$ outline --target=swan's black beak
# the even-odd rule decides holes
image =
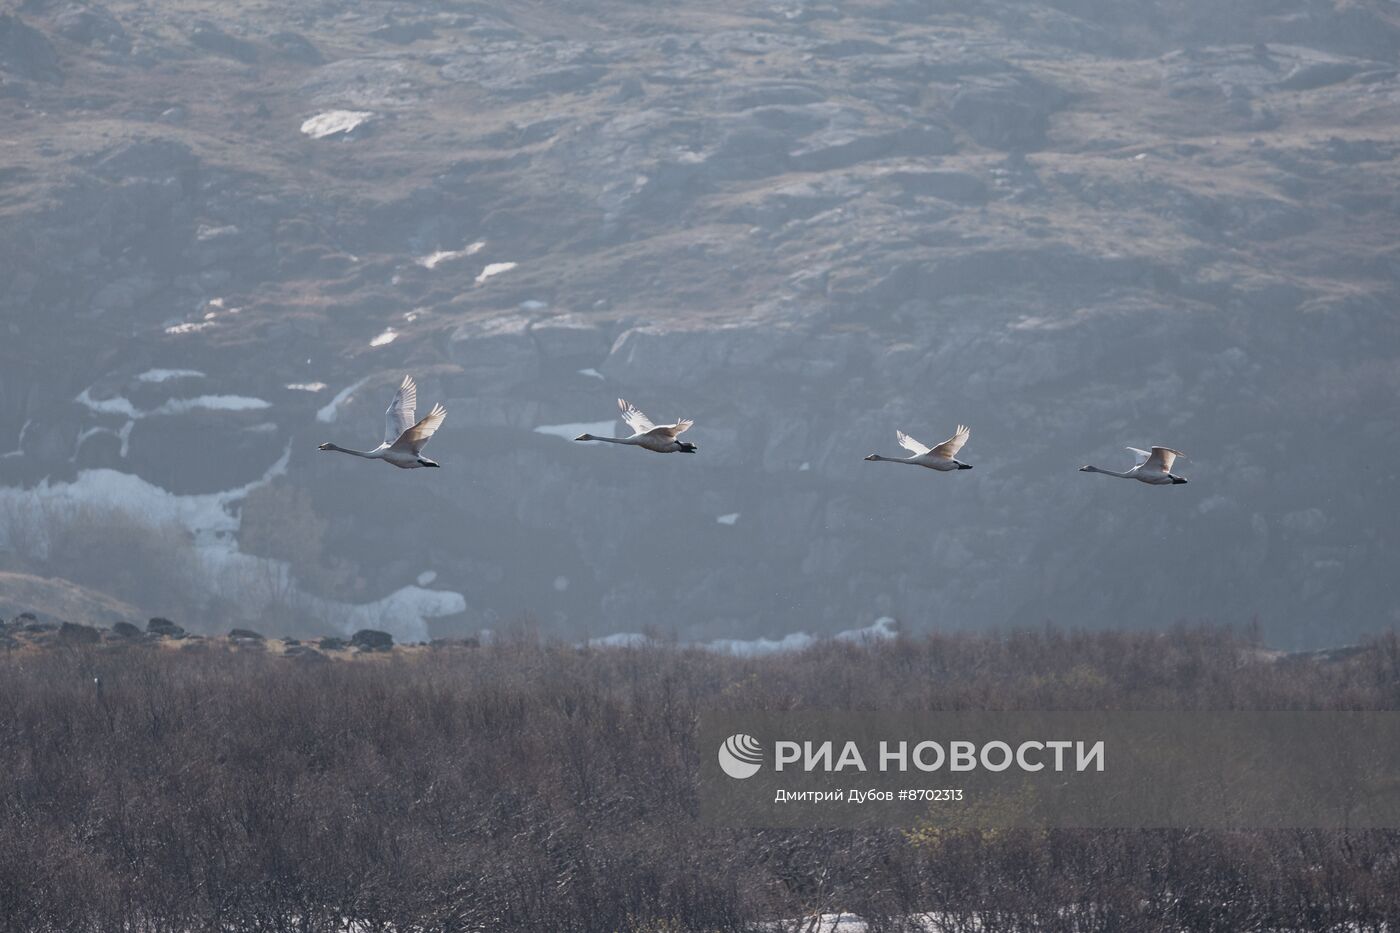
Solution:
[[[1086,465],[1079,469],[1080,472],[1091,472],[1091,468]]]
[[[587,434],[583,434],[573,439],[576,441],[589,441],[593,439],[591,435]]]
[[[319,445],[318,449],[323,451],[331,449],[331,443],[324,443]]]
[[[864,458],[865,461],[873,461],[877,460],[878,456],[877,454],[871,454]]]

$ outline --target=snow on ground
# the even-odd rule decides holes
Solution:
[[[326,383],[317,381],[319,382],[301,383],[289,383],[285,385],[285,389],[315,393],[323,391],[328,387]]]
[[[372,338],[369,345],[373,348],[384,346],[393,342],[399,334],[394,328],[390,327],[385,329],[382,333]]]
[[[444,251],[440,250],[418,259],[416,263],[426,269],[433,270],[443,263],[471,256],[480,251],[486,244],[486,240],[478,240],[461,249],[452,251]]]
[[[502,273],[509,271],[517,267],[518,263],[510,261],[508,262],[500,262],[488,264],[475,279],[475,283],[479,285],[491,278]]]
[[[334,423],[338,416],[340,406],[350,399],[353,394],[367,383],[370,377],[365,377],[352,384],[339,392],[326,405],[319,409],[316,415],[317,421],[324,423]]]
[[[372,603],[352,604],[306,594],[297,588],[285,563],[242,553],[235,538],[239,525],[238,504],[255,490],[286,473],[291,454],[291,443],[257,480],[219,493],[176,495],[137,476],[110,469],[82,470],[72,482],[43,482],[30,489],[0,486],[0,547],[12,546],[9,523],[19,522],[21,528],[54,513],[89,507],[120,510],[151,527],[173,525],[186,529],[192,537],[203,588],[209,596],[241,606],[249,620],[256,619],[275,600],[285,600],[291,607],[350,633],[363,627],[389,631],[398,641],[422,641],[427,637],[427,620],[464,611],[467,603],[460,593],[405,586]]]
[[[595,368],[590,367],[578,370],[578,374],[592,378],[602,380],[606,378]]]
[[[804,650],[821,642],[825,638],[797,631],[778,639],[759,638],[746,640],[738,639],[721,639],[695,643],[682,643],[679,647],[693,647],[716,653],[742,657],[758,657]],[[894,638],[897,634],[897,621],[885,615],[866,627],[843,631],[829,637],[830,640],[865,644]],[[640,633],[616,633],[611,635],[589,639],[586,644],[591,647],[610,648],[639,648],[657,644],[654,640]]]
[[[15,449],[6,453],[0,454],[0,459],[23,455],[23,443],[25,435],[32,423],[32,419],[28,419],[22,426],[18,435]]]
[[[195,378],[205,378],[205,373],[196,370],[186,369],[161,369],[157,368],[144,371],[137,376],[138,381],[150,383],[160,383],[176,379]]]
[[[204,395],[187,399],[170,399],[153,409],[145,410],[139,409],[129,400],[121,396],[102,399],[92,398],[90,387],[81,393],[73,401],[99,414],[124,416],[132,421],[147,417],[182,414],[199,409],[223,411],[239,411],[262,410],[270,407],[269,403],[261,399],[234,395]]]
[[[715,520],[719,524],[731,526],[735,525],[740,517],[741,513],[737,512],[718,515]]]
[[[314,139],[349,133],[374,118],[373,112],[363,111],[332,110],[321,113],[309,118],[302,123],[300,129],[302,133]]]
[[[609,421],[585,423],[573,423],[537,426],[533,429],[534,433],[560,437],[571,441],[583,434],[592,434],[607,435],[614,429],[615,421]]]

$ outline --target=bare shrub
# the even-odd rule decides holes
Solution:
[[[1400,641],[1391,633],[1341,661],[1251,662],[1245,641],[1220,630],[1183,629],[1163,635],[1043,631],[996,638],[948,634],[862,646],[831,643],[789,656],[749,659],[670,649],[585,650],[516,637],[473,650],[429,652],[309,666],[206,642],[195,650],[83,648],[0,657],[0,929],[17,931],[342,930],[713,931],[808,928],[816,912],[856,912],[876,930],[905,930],[919,913],[945,931],[1305,929],[1385,930],[1400,913],[1400,832],[1047,832],[747,831],[706,829],[697,822],[695,722],[700,709],[949,708],[1400,708]]]

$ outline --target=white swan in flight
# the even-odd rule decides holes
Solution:
[[[1170,473],[1176,458],[1184,455],[1173,449],[1154,445],[1149,451],[1131,447],[1125,448],[1136,455],[1136,465],[1124,473],[1088,465],[1081,468],[1081,472],[1099,473],[1122,478],[1134,479],[1147,484],[1162,485],[1185,484],[1188,480]]]
[[[331,443],[320,444],[319,450],[340,452],[368,459],[378,459],[400,468],[439,467],[438,463],[421,456],[421,449],[441,425],[447,410],[440,404],[435,405],[427,416],[415,423],[416,385],[411,376],[406,375],[386,412],[386,431],[384,441],[370,452],[343,448]]]
[[[971,465],[957,461],[956,456],[970,436],[970,428],[960,424],[952,437],[937,446],[930,448],[901,431],[896,431],[898,443],[912,454],[906,458],[890,458],[875,454],[868,455],[864,460],[901,463],[920,466],[939,471],[948,471],[972,469]]]
[[[692,453],[698,449],[695,444],[678,440],[678,436],[693,426],[693,420],[682,419],[673,424],[656,425],[643,413],[624,399],[617,399],[622,419],[634,432],[631,436],[619,438],[599,437],[589,434],[580,435],[575,441],[598,441],[635,446],[659,453],[681,452]]]

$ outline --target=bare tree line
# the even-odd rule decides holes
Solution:
[[[0,929],[7,931],[593,931],[717,931],[802,928],[815,913],[858,913],[876,930],[910,930],[917,914],[946,931],[1385,930],[1400,920],[1400,832],[1113,832],[747,831],[706,829],[697,821],[695,723],[706,709],[1400,708],[1400,639],[1392,633],[1341,659],[1264,659],[1244,637],[1218,629],[1183,629],[1164,634],[1037,632],[1001,636],[937,635],[863,646],[830,642],[796,655],[747,659],[671,649],[591,650],[519,637],[490,645],[310,665],[220,644],[60,647],[0,655]]]

